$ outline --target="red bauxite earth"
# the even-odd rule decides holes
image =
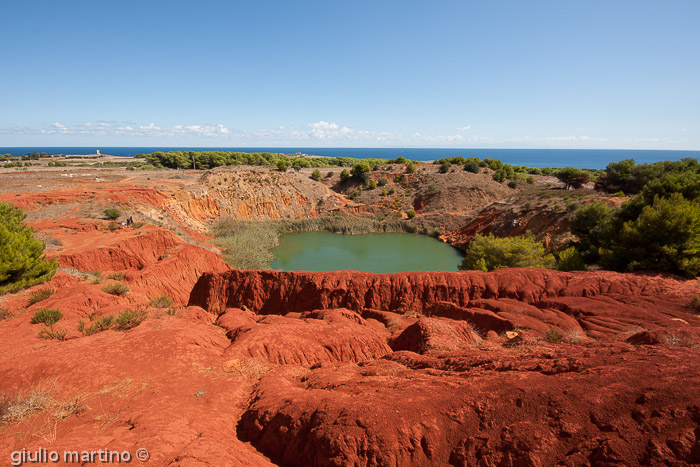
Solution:
[[[7,190],[0,198],[28,211],[28,222],[53,245],[46,253],[57,258],[62,269],[47,283],[0,299],[9,317],[0,321],[0,465],[9,465],[12,451],[119,450],[148,449],[147,466],[289,465],[376,466],[577,466],[700,465],[700,319],[689,305],[691,296],[699,293],[697,281],[667,275],[596,272],[567,273],[538,269],[481,272],[373,274],[341,271],[325,273],[243,271],[230,269],[211,246],[188,205],[204,206],[183,199],[179,180],[162,180],[149,184],[110,179],[100,182],[74,181],[63,187],[45,186],[18,196]],[[141,213],[163,214],[162,225],[109,231],[107,222],[86,217],[84,203],[107,200]],[[109,330],[84,337],[78,330],[78,323],[142,306],[149,318],[129,331]],[[56,326],[67,331],[65,341],[41,339],[30,317],[41,308],[59,308],[64,315]],[[116,279],[97,280],[85,271],[99,271],[104,278],[119,272],[130,291],[118,298],[101,290]],[[166,294],[175,301],[171,309],[148,306],[150,299]],[[29,304],[30,294],[49,286],[55,293],[39,303]]]

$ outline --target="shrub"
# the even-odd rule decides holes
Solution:
[[[129,287],[121,283],[118,282],[114,283],[108,284],[101,288],[101,290],[107,293],[117,296],[123,296],[129,291]]]
[[[362,180],[363,173],[364,174],[370,172],[370,168],[368,163],[364,162],[363,163],[359,163],[354,165],[351,172],[353,176],[354,177],[360,180]]]
[[[510,180],[507,185],[511,188],[513,189],[517,188],[517,182],[513,180]]]
[[[556,329],[552,328],[545,332],[544,337],[547,342],[553,343],[555,344],[560,343],[564,336],[564,334],[560,331]]]
[[[443,162],[440,166],[439,171],[441,174],[445,174],[449,172],[452,166],[452,164],[448,162]]]
[[[406,173],[412,174],[416,173],[416,170],[414,165],[413,162],[409,161],[406,164]]]
[[[533,184],[535,183],[535,179],[531,176],[528,176],[526,179],[526,183],[529,184]]]
[[[377,184],[372,180],[367,184],[366,188],[369,190],[372,190],[377,188]]]
[[[331,171],[327,172],[326,177],[327,178],[331,178],[333,177],[333,173],[334,172]]]
[[[558,253],[557,269],[560,271],[587,270],[585,262],[581,256],[576,248],[572,246]]]
[[[386,185],[388,184],[388,180],[385,178],[383,177],[378,180],[377,185],[381,187]]]
[[[341,173],[340,174],[340,178],[341,182],[343,182],[347,181],[350,177],[350,173],[347,169],[343,169]]]
[[[391,194],[395,194],[396,190],[395,191],[395,187],[391,186],[388,193],[391,195]]]
[[[30,304],[34,304],[44,300],[48,298],[55,293],[55,290],[51,288],[44,288],[39,290],[38,290],[30,295],[29,300]]]
[[[32,228],[23,223],[26,216],[22,211],[5,202],[0,202],[0,294],[17,291],[49,280],[55,273],[58,266],[55,259],[47,261],[44,255],[44,243],[36,239]]]
[[[116,222],[110,222],[108,225],[108,229],[111,231],[117,230],[121,228],[121,224],[120,224]]]
[[[541,242],[536,241],[532,234],[502,238],[495,237],[492,233],[487,236],[478,234],[470,242],[460,267],[463,270],[475,270],[490,271],[501,268],[553,268],[556,263],[552,254],[545,254],[545,249]]]
[[[108,208],[110,209],[105,209],[104,212],[105,217],[109,220],[114,220],[118,219],[122,215],[120,211],[118,209],[112,208]]]
[[[63,316],[62,311],[55,309],[42,309],[35,312],[31,319],[31,324],[36,324],[43,323],[50,326],[58,322]]]
[[[115,328],[122,330],[126,330],[131,329],[137,326],[147,318],[147,314],[145,310],[139,307],[133,310],[128,309],[118,314],[117,315],[114,321]]]
[[[408,219],[411,219],[415,217],[416,215],[416,211],[412,209],[408,211],[407,210],[407,215]]]
[[[173,302],[172,298],[166,295],[162,295],[157,297],[156,297],[149,300],[150,305],[154,307],[155,308],[167,308],[171,306]]]
[[[576,189],[580,188],[586,183],[590,182],[590,175],[579,168],[568,167],[557,172],[555,176],[562,182],[565,184],[565,189],[573,188]]]
[[[464,169],[466,172],[475,173],[475,174],[480,172],[481,170],[478,162],[474,161],[467,161],[464,165]]]
[[[286,172],[288,170],[288,166],[286,162],[284,161],[278,161],[276,165],[277,169],[282,172]]]
[[[315,169],[312,173],[310,177],[312,180],[317,181],[321,181],[322,177],[322,175],[319,169]]]
[[[52,324],[51,326],[44,326],[39,330],[38,336],[43,339],[48,339],[53,340],[64,341],[67,332],[62,329],[54,328]]]
[[[114,322],[114,317],[111,315],[107,315],[96,319],[90,323],[88,327],[85,326],[85,322],[81,319],[79,320],[78,325],[78,331],[84,336],[88,336],[93,335],[97,333],[105,331],[109,329],[113,326]]]
[[[125,276],[123,272],[117,272],[107,276],[108,279],[117,280],[123,280]]]
[[[4,320],[10,317],[11,315],[8,308],[6,307],[0,307],[0,321]]]

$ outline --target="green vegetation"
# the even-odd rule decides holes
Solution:
[[[104,214],[107,219],[111,220],[115,220],[119,218],[123,214],[117,209],[113,208],[109,208],[104,210]]]
[[[31,324],[36,324],[43,323],[50,326],[58,322],[63,316],[62,311],[55,309],[42,309],[35,312],[31,319]]]
[[[576,248],[572,246],[565,249],[559,252],[558,253],[557,269],[562,271],[587,270],[586,264],[582,257]]]
[[[128,309],[123,312],[117,314],[116,318],[114,320],[114,328],[121,330],[126,330],[131,329],[139,325],[147,318],[147,314],[146,310],[141,307],[137,307],[135,310]]]
[[[360,162],[367,163],[368,167],[389,162],[385,159],[359,159],[347,157],[312,157],[294,156],[275,153],[252,153],[221,151],[173,151],[169,152],[156,152],[149,154],[140,154],[136,157],[143,157],[150,164],[156,167],[187,169],[193,168],[193,161],[197,169],[209,169],[220,166],[227,166],[244,165],[276,167],[283,172],[287,168],[299,169],[317,167],[350,167]]]
[[[117,272],[107,276],[108,279],[117,280],[117,281],[124,280],[125,276],[123,272]]]
[[[556,173],[556,177],[563,183],[564,183],[567,190],[571,188],[577,189],[582,187],[582,186],[590,181],[590,174],[580,169],[575,168],[571,167],[566,168],[561,170]]]
[[[415,210],[411,209],[408,212],[407,210],[407,215],[408,219],[411,219],[415,217],[417,213],[416,212]]]
[[[111,315],[106,315],[91,321],[90,325],[86,327],[84,322],[81,318],[78,323],[78,331],[84,336],[88,336],[96,334],[100,332],[106,331],[112,327],[114,323],[114,317]]]
[[[691,297],[690,304],[691,309],[693,310],[695,314],[700,314],[700,296],[696,295],[695,295]]]
[[[65,340],[67,332],[65,330],[56,328],[52,325],[48,326],[43,326],[38,333],[38,336],[43,339],[63,341]]]
[[[522,236],[499,238],[490,233],[488,236],[476,235],[469,244],[460,268],[464,270],[480,270],[485,272],[503,268],[553,268],[556,264],[553,255],[545,253],[545,249],[542,243],[535,240],[534,236],[530,234]]]
[[[410,223],[399,220],[382,220],[370,218],[335,217],[318,217],[296,220],[250,221],[246,220],[224,219],[214,224],[210,230],[210,234],[215,238],[215,243],[225,250],[224,257],[229,264],[236,268],[264,270],[269,269],[274,257],[269,250],[277,245],[279,236],[286,232],[301,231],[324,231],[343,234],[362,234],[386,232],[402,232],[417,233],[417,228]],[[430,233],[426,231],[421,233]]]
[[[447,174],[450,170],[452,168],[452,164],[449,162],[444,162],[440,165],[439,172],[439,173],[443,174]]]
[[[317,181],[321,181],[322,177],[322,175],[319,169],[315,169],[310,177],[312,180]]]
[[[44,255],[44,243],[34,238],[34,233],[32,228],[23,223],[26,216],[22,211],[5,202],[0,202],[0,294],[9,293],[47,281],[55,274],[58,266],[55,259],[47,261]]]
[[[32,305],[48,298],[55,293],[55,290],[51,288],[45,288],[38,290],[30,295],[29,300],[30,305]]]
[[[160,296],[153,298],[149,300],[150,305],[156,308],[167,308],[171,306],[173,302],[173,299],[166,295],[160,295]]]
[[[101,288],[101,290],[109,294],[117,296],[123,296],[129,291],[129,287],[119,282],[108,284]]]
[[[610,164],[596,184],[597,189],[614,193],[621,191],[635,196],[619,208],[609,206],[601,202],[591,204],[576,211],[570,226],[570,231],[580,239],[576,246],[582,257],[589,264],[596,264],[601,267],[620,271],[651,270],[694,276],[700,274],[700,165],[696,159],[683,159],[682,161],[637,165],[631,160]]]

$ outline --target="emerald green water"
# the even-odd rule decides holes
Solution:
[[[340,270],[354,270],[380,273],[418,271],[458,271],[457,265],[462,261],[462,254],[456,249],[431,237],[416,234],[400,233],[389,233],[358,235],[344,235],[325,232],[296,232],[285,234],[280,238],[279,245],[271,250],[276,258],[271,269],[284,270],[325,271]]]

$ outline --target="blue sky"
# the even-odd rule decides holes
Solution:
[[[570,148],[700,149],[700,0],[439,1],[205,1],[28,1],[2,2],[3,31],[0,52],[0,146],[208,146]]]

